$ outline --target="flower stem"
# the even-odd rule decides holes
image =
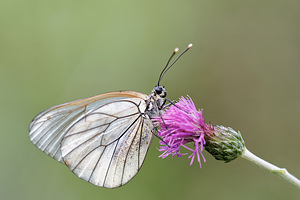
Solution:
[[[253,154],[246,148],[245,149],[245,150],[241,157],[257,165],[262,168],[283,178],[296,186],[300,189],[300,180],[298,179],[287,171],[285,168],[280,168],[260,158]]]

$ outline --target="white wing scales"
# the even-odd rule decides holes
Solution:
[[[94,101],[88,104],[74,103],[74,105],[68,106],[62,105],[53,107],[39,114],[32,122],[30,126],[30,138],[35,145],[49,155],[57,160],[65,163],[77,176],[98,186],[110,188],[118,187],[125,184],[135,176],[142,165],[152,139],[152,135],[151,131],[153,127],[151,120],[142,115],[146,108],[146,104],[143,98],[138,98],[112,97],[101,100]]]
[[[99,100],[95,99],[89,99],[81,101],[76,101],[68,103],[55,106],[45,110],[36,116],[32,121],[29,127],[29,136],[31,141],[40,149],[50,156],[61,162],[63,162],[60,151],[60,143],[66,132],[72,124],[74,124],[88,113],[94,110],[95,108],[100,107],[112,101],[116,101],[125,97],[114,97],[112,98],[107,98]]]
[[[73,108],[73,105],[71,108],[60,110],[56,110],[56,106],[45,111],[39,115],[34,119],[30,125],[30,131],[29,135],[32,142],[40,149],[50,156],[63,163],[60,151],[60,143],[62,139],[65,134],[65,132],[70,125],[72,123],[76,122],[76,118],[77,119],[84,115],[84,108],[82,107]]]
[[[143,129],[142,130],[143,123],[148,120],[140,118],[138,122],[135,127],[131,127],[131,128],[128,132],[128,134],[119,141],[115,149],[114,155],[110,162],[110,168],[108,172],[104,183],[104,187],[112,187],[116,184],[123,185],[133,178],[134,175],[138,173],[138,171],[142,164],[143,160],[140,160],[139,154],[146,154],[148,151],[142,151],[141,146],[145,145],[141,140]],[[152,137],[152,133],[150,132],[148,140],[150,144]],[[135,132],[138,134],[129,134]]]

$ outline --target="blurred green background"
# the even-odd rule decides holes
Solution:
[[[115,90],[131,90],[149,93],[155,85],[161,71],[174,48],[178,47],[182,50],[191,42],[194,46],[165,76],[161,83],[167,87],[169,99],[177,99],[181,96],[191,95],[197,107],[204,109],[204,116],[207,122],[229,126],[241,131],[248,149],[257,155],[281,167],[285,167],[295,176],[300,177],[300,131],[299,127],[300,99],[300,23],[299,0],[289,0],[243,1],[239,0],[219,1],[210,0],[160,1],[84,1],[54,0],[50,1],[38,0],[0,0],[0,76],[1,106],[0,123],[1,127],[0,156],[0,199],[67,199],[181,199],[300,199],[300,191],[290,184],[242,159],[238,159],[227,164],[217,161],[205,152],[207,162],[203,164],[201,170],[196,162],[190,167],[187,157],[161,159],[157,150],[159,146],[158,139],[154,138],[144,164],[138,175],[124,187],[113,189],[98,188],[78,178],[70,172],[68,168],[49,157],[35,147],[28,139],[28,126],[33,117],[42,110],[54,105]]]

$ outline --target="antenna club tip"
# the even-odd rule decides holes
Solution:
[[[175,48],[174,51],[174,53],[177,53],[179,50],[179,48]]]
[[[193,45],[191,42],[188,46],[188,48],[191,48]]]

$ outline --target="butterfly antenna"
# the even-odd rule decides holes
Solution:
[[[173,53],[169,59],[166,66],[165,67],[162,71],[159,78],[158,83],[158,87],[159,85],[159,84],[162,78],[167,71],[176,63],[178,59],[192,47],[192,44],[189,44],[187,48],[173,61],[173,63],[168,66],[169,63],[172,58],[175,54],[176,53],[178,52],[178,48],[175,48],[174,52]]]
[[[167,63],[161,73],[159,77],[158,84],[157,86],[159,86],[159,84],[161,80],[163,73],[168,66],[171,60],[174,56],[179,50],[178,48],[175,48],[172,54],[168,60]]]

